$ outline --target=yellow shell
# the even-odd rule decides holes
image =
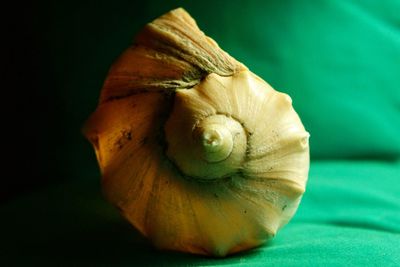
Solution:
[[[94,146],[103,177],[102,184],[106,197],[119,208],[123,216],[159,248],[209,255],[223,256],[257,246],[269,239],[294,215],[305,189],[309,166],[308,135],[292,106],[290,97],[277,91],[219,48],[217,44],[201,32],[192,18],[182,9],[176,9],[149,23],[137,37],[133,46],[127,49],[112,67],[103,87],[98,108],[89,119],[85,127],[85,134]]]

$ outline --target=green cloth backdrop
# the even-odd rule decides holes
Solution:
[[[400,0],[319,1],[277,1],[159,1],[137,2],[129,1],[66,1],[40,4],[41,16],[37,22],[42,28],[41,39],[47,50],[46,61],[53,79],[59,84],[60,108],[64,113],[65,137],[58,145],[63,161],[59,168],[70,178],[1,204],[0,261],[9,265],[96,266],[287,266],[400,266]],[[146,23],[167,11],[180,6],[184,7],[197,21],[202,30],[218,42],[220,46],[280,91],[290,94],[295,107],[311,135],[310,141],[312,160],[308,186],[298,212],[290,223],[282,229],[272,241],[262,247],[223,259],[219,259],[156,251],[132,229],[102,197],[99,184],[100,178],[93,151],[80,133],[80,128],[85,119],[95,108],[102,82],[112,61],[129,45],[133,36]]]

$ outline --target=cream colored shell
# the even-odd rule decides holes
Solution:
[[[159,248],[209,255],[223,256],[257,246],[269,239],[294,215],[305,189],[309,166],[308,135],[292,106],[290,96],[276,91],[264,81],[220,49],[216,43],[201,32],[191,17],[181,8],[166,14],[146,26],[136,39],[135,45],[128,49],[112,67],[103,88],[99,106],[86,124],[85,133],[94,146],[102,173],[104,193],[111,202],[119,208],[123,216]]]

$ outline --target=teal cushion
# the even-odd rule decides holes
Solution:
[[[0,247],[1,261],[6,266],[13,264],[71,266],[158,266],[214,266],[218,265],[261,266],[397,266],[400,261],[400,188],[398,184],[400,177],[400,161],[390,163],[370,162],[323,161],[312,163],[308,188],[298,211],[293,220],[281,230],[273,240],[265,245],[253,250],[221,259],[217,259],[183,254],[156,251],[144,240],[101,198],[97,180],[77,181],[53,186],[38,192],[4,204],[0,208],[1,217],[0,228],[1,243]]]
[[[77,130],[96,103],[101,83],[111,62],[128,46],[132,36],[148,21],[181,4],[194,16],[200,27],[230,53],[279,90],[291,94],[294,104],[311,136],[311,150],[313,158],[376,157],[399,157],[400,153],[400,115],[399,64],[400,60],[399,1],[304,1],[209,1],[172,1],[142,1],[139,6],[135,1],[101,2],[95,6],[81,2],[67,1],[59,5],[40,6],[49,13],[40,20],[46,32],[43,44],[51,63],[58,66],[55,79],[64,86],[62,94],[68,108],[67,125],[70,130],[69,139],[60,141],[60,158],[63,154],[65,176],[73,176],[77,179],[54,185],[0,204],[0,264],[6,266],[25,265],[76,266],[160,266],[216,265],[267,266],[397,266],[400,261],[400,161],[312,161],[308,187],[298,212],[292,221],[269,243],[256,249],[223,259],[208,258],[183,254],[156,251],[132,229],[102,197],[92,151],[87,148],[83,154],[83,139]]]

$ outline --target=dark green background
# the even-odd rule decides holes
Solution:
[[[362,1],[161,1],[38,1],[34,3],[12,3],[3,7],[2,25],[4,37],[2,76],[3,151],[7,158],[1,180],[0,195],[1,228],[4,232],[5,251],[12,261],[23,258],[43,261],[43,255],[54,255],[46,260],[93,263],[97,258],[106,265],[115,262],[131,265],[135,260],[154,264],[165,260],[171,263],[228,264],[232,263],[253,264],[314,265],[313,257],[334,265],[344,265],[352,259],[354,264],[366,264],[363,255],[374,255],[372,262],[380,265],[380,259],[388,266],[399,259],[400,204],[400,165],[400,2],[395,0],[377,1],[368,0]],[[101,197],[99,185],[99,173],[93,150],[80,132],[81,126],[96,106],[99,92],[110,65],[129,44],[143,25],[169,10],[180,6],[184,7],[196,20],[203,31],[217,41],[221,47],[279,90],[292,96],[294,105],[311,136],[312,163],[309,187],[297,216],[268,247],[220,262],[203,258],[155,252],[132,235],[130,229]],[[313,232],[311,240],[305,232]]]

